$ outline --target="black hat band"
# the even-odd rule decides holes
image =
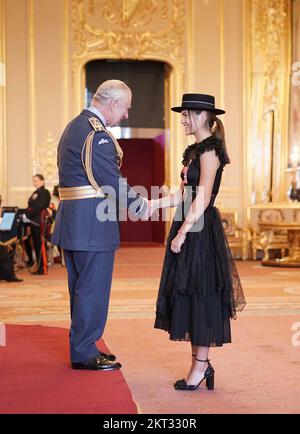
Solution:
[[[212,103],[205,102],[203,101],[198,101],[186,100],[182,102],[182,106],[183,105],[187,103],[200,104],[204,104],[209,105],[214,107],[216,106]]]

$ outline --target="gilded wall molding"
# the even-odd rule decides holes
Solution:
[[[95,9],[95,4],[98,3],[102,10],[103,16],[108,23],[112,24],[116,24],[124,28],[135,28],[147,25],[151,22],[153,16],[158,10],[158,0],[123,0],[119,1],[111,0],[102,1],[101,7],[98,0],[89,0],[89,14],[93,16]],[[168,18],[167,0],[161,0],[162,6],[162,16],[164,20]]]
[[[139,60],[148,59],[152,56],[173,63],[177,63],[183,73],[184,58],[183,47],[185,15],[184,0],[178,0],[150,0],[143,1],[129,0],[101,1],[93,0],[92,4],[84,0],[72,0],[72,21],[75,52],[73,57],[75,69],[82,58],[94,57],[95,51],[104,58],[104,53],[119,59],[135,59]],[[91,21],[91,14],[95,12],[97,8],[97,15],[103,27],[95,27],[96,21]],[[158,20],[160,16],[159,25],[152,23]]]
[[[85,75],[84,66],[89,61],[97,59],[109,59],[154,60],[167,63],[170,67],[170,71],[167,88],[169,89],[168,104],[177,104],[181,99],[183,88],[184,60],[184,43],[186,35],[185,0],[117,0],[113,1],[87,0],[72,0],[73,56],[72,60],[75,100],[74,112],[77,113],[83,107],[84,101]],[[180,161],[182,152],[183,135],[180,123],[175,121],[173,116],[169,116],[169,122],[166,128],[171,133],[166,135],[166,149],[168,150],[166,170],[167,177],[165,181],[166,185],[172,185],[177,183],[181,165]]]
[[[292,167],[294,164],[300,166],[300,158],[298,158],[299,162],[293,161],[292,155],[299,153],[300,149],[300,72],[300,0],[292,0],[291,15],[292,15],[291,42],[291,74],[290,97],[290,110],[289,115],[290,119],[289,132],[289,148],[287,158],[287,163],[288,167]]]
[[[36,148],[33,164],[34,173],[42,173],[47,181],[47,186],[52,187],[58,184],[57,159],[57,151],[58,141],[54,140],[52,132],[47,132],[46,136],[43,142],[38,144]]]
[[[1,75],[0,80],[0,194],[5,202],[7,198],[7,171],[6,166],[7,162],[6,141],[6,88],[5,65],[6,58],[5,53],[5,4],[4,0],[0,0],[0,67],[1,65],[0,72]]]
[[[252,0],[251,24],[253,37],[253,46],[252,59],[255,71],[262,73],[263,81],[263,100],[264,108],[275,108],[279,109],[280,97],[281,74],[283,69],[282,54],[285,54],[288,34],[289,0]]]
[[[247,100],[245,107],[250,113],[246,123],[248,129],[247,138],[248,155],[247,174],[250,183],[247,197],[248,203],[255,203],[284,200],[285,193],[285,172],[286,154],[288,146],[288,118],[289,84],[290,38],[290,0],[244,0],[246,14],[245,22],[249,27],[246,31],[247,44],[245,47],[247,60],[245,65],[247,72],[246,83],[251,89],[245,91]]]

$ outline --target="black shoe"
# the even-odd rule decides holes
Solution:
[[[24,280],[22,279],[21,279],[16,276],[15,276],[12,278],[7,280],[7,282],[21,282]]]
[[[116,360],[116,356],[113,354],[109,354],[99,351],[99,356],[102,357],[103,357],[110,361],[114,361]]]
[[[195,360],[197,361],[204,362],[208,362],[208,366],[206,370],[205,371],[204,376],[200,382],[196,385],[189,385],[187,384],[185,379],[179,380],[175,382],[174,386],[175,390],[192,391],[196,390],[199,387],[203,380],[206,380],[206,386],[208,390],[214,390],[214,370],[208,359],[206,360],[201,360],[196,358]]]
[[[119,363],[113,363],[112,361],[108,360],[104,357],[103,357],[99,355],[94,358],[88,361],[77,363],[72,362],[72,369],[85,370],[116,370],[121,368],[121,364]]]
[[[31,267],[34,265],[34,261],[30,260],[26,261],[26,267],[30,268]]]

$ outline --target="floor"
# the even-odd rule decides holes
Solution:
[[[186,413],[300,413],[300,396],[298,389],[300,382],[300,269],[262,267],[259,262],[247,261],[236,261],[247,300],[247,307],[232,324],[233,343],[210,351],[210,358],[216,372],[215,391],[207,391],[203,386],[196,392],[180,392],[173,389],[174,380],[185,377],[189,367],[190,357],[189,343],[170,342],[167,333],[153,329],[156,296],[165,248],[159,245],[135,247],[123,247],[117,251],[109,316],[104,339],[111,351],[117,354],[123,365],[123,373],[141,413]],[[48,276],[33,276],[23,269],[17,274],[25,280],[20,284],[0,282],[0,322],[16,324],[40,324],[67,328],[69,324],[69,306],[65,268],[57,264],[49,268]]]

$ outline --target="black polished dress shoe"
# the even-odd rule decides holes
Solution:
[[[7,280],[7,282],[23,282],[23,279],[21,279],[16,276],[15,276],[12,278]]]
[[[116,370],[121,368],[121,364],[119,363],[114,363],[106,358],[99,355],[94,358],[88,361],[83,362],[79,363],[72,362],[72,369],[85,370]]]
[[[102,357],[103,357],[110,361],[114,361],[116,360],[116,356],[113,354],[109,354],[99,351],[99,356]]]

